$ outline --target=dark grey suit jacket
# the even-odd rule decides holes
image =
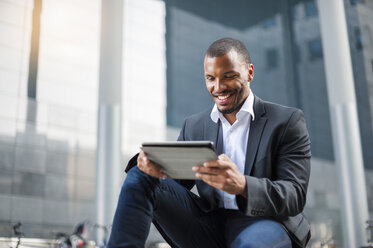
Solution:
[[[236,197],[239,210],[248,216],[257,216],[274,219],[282,223],[286,228],[293,240],[304,247],[310,236],[310,227],[302,212],[306,202],[306,195],[310,172],[310,141],[302,111],[297,109],[266,102],[255,96],[254,103],[254,111],[255,119],[251,122],[248,140],[244,174],[246,175],[248,198],[240,196]],[[219,124],[213,122],[210,117],[211,109],[192,116],[185,120],[178,140],[211,140],[219,147],[218,140]],[[197,179],[196,183],[199,195],[207,201],[201,207],[207,211],[217,208],[218,204],[214,188]],[[179,181],[186,187],[190,189],[195,181]]]
[[[310,225],[304,217],[302,212],[306,202],[306,195],[310,172],[310,141],[302,111],[297,109],[266,102],[255,96],[254,101],[254,109],[255,119],[251,121],[246,156],[244,173],[246,177],[248,198],[240,196],[235,197],[240,211],[248,216],[262,217],[276,220],[283,224],[293,241],[300,247],[304,247],[310,238]],[[178,140],[190,141],[195,140],[207,140],[212,141],[219,147],[218,140],[219,124],[213,122],[210,117],[211,109],[204,112],[194,115],[186,119],[183,126]],[[190,190],[195,183],[202,201],[197,201],[203,211],[209,212],[217,208],[218,204],[216,190],[200,180],[183,180],[178,182]],[[136,156],[129,163],[127,171],[136,163]]]

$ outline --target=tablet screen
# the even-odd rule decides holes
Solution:
[[[192,167],[196,165],[201,165],[205,162],[218,159],[213,142],[207,141],[180,141],[176,142],[147,142],[143,143],[141,148],[146,154],[150,160],[164,168],[166,174],[170,177],[177,179],[197,179],[193,170],[192,172]]]

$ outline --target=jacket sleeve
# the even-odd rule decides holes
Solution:
[[[132,157],[129,161],[126,167],[125,172],[128,173],[128,172],[132,167],[137,166],[137,159],[139,155],[139,153],[138,153]]]
[[[281,217],[294,216],[302,212],[306,202],[306,195],[310,172],[310,159],[311,155],[310,148],[310,141],[303,114],[301,110],[295,110],[291,115],[283,131],[280,135],[278,148],[274,151],[276,154],[274,159],[270,161],[265,161],[258,166],[270,166],[272,169],[272,178],[259,178],[251,176],[246,176],[247,189],[248,195],[247,199],[241,196],[236,197],[239,208],[242,212],[249,216]],[[255,162],[260,164],[260,161]]]

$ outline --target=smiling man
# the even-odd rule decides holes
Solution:
[[[241,41],[231,38],[223,38],[212,43],[205,54],[204,65],[206,87],[215,103],[213,108],[190,117],[185,120],[178,140],[188,141],[197,140],[209,140],[215,142],[219,156],[218,160],[209,162],[193,167],[199,180],[186,180],[176,181],[167,177],[163,170],[148,159],[145,153],[141,152],[130,161],[127,168],[128,175],[122,188],[113,224],[109,247],[143,247],[152,221],[166,240],[174,247],[277,247],[305,247],[310,237],[310,227],[302,212],[306,202],[306,195],[310,170],[310,142],[302,111],[268,102],[262,100],[251,91],[250,84],[254,76],[254,67],[251,63],[249,52]],[[197,186],[198,196],[189,190],[195,185]]]

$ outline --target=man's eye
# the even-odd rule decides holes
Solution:
[[[232,79],[236,77],[238,75],[232,74],[234,75],[225,75],[225,78],[230,79]]]
[[[206,80],[209,81],[213,81],[215,79],[211,77],[206,77]]]

